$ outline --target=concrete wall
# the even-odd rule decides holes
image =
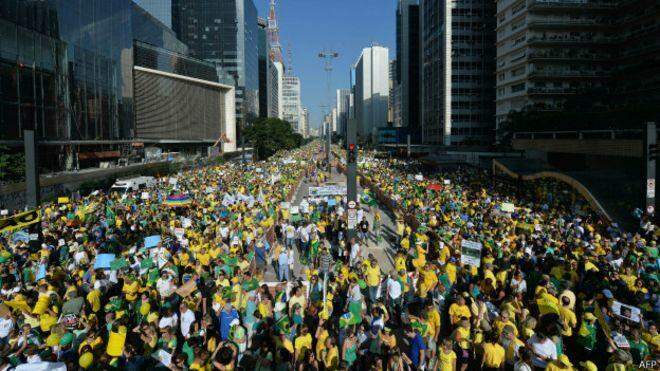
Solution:
[[[41,190],[41,197],[42,201],[48,201],[60,196],[68,196],[73,192],[80,189],[85,183],[93,183],[112,182],[117,178],[125,177],[133,175],[163,174],[170,171],[170,162],[155,162],[153,163],[132,165],[124,167],[105,169],[97,169],[73,173],[69,173],[53,176],[40,176]],[[26,186],[25,182],[21,182],[0,187],[0,207],[13,210],[24,209],[26,198],[25,192]]]
[[[512,139],[512,147],[517,150],[534,150],[548,152],[599,155],[604,155],[626,157],[636,157],[641,158],[643,149],[641,140],[629,139]]]

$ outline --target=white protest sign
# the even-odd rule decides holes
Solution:
[[[503,212],[512,213],[515,211],[515,206],[513,203],[505,202],[503,203],[502,203],[500,207]]]
[[[192,220],[188,218],[183,217],[181,221],[182,223],[182,227],[185,228],[190,228],[192,225]]]
[[[144,200],[148,200],[150,197],[148,192],[142,192],[141,195],[141,199]]]
[[[444,185],[450,185],[451,183],[452,182],[448,179],[444,179],[443,182]]]
[[[424,179],[423,175],[422,174],[418,174],[414,176],[414,179],[418,181],[423,181]]]
[[[299,214],[300,210],[299,212],[299,207],[297,206],[292,206],[290,209],[290,213],[293,214]]]
[[[479,267],[481,262],[481,251],[483,247],[481,243],[473,241],[463,239],[461,243],[461,262],[464,264]]]
[[[173,177],[169,178],[169,184],[172,185],[177,185],[178,181],[178,179],[176,178]]]
[[[611,308],[614,313],[619,316],[625,318],[634,322],[640,322],[641,318],[641,310],[637,307],[632,306],[624,304],[615,300],[611,303]]]
[[[174,233],[178,240],[182,240],[185,233],[185,229],[183,228],[175,228],[174,231]]]

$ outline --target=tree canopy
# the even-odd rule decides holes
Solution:
[[[246,139],[254,149],[254,152],[259,160],[265,160],[280,150],[289,150],[303,145],[306,142],[301,134],[294,132],[289,122],[275,118],[259,118],[250,126],[245,129]]]

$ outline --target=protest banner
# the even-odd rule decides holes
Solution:
[[[641,322],[641,312],[640,308],[624,304],[615,300],[611,304],[612,311],[618,316],[630,320],[634,322]]]
[[[94,269],[108,269],[111,267],[111,263],[115,260],[115,255],[113,254],[99,254],[96,258],[94,265]]]
[[[0,219],[0,233],[5,232],[9,232],[20,229],[24,228],[40,221],[41,220],[40,211],[36,210],[28,211],[14,215],[8,218]]]
[[[69,197],[58,197],[57,201],[59,205],[60,204],[66,204],[70,203],[70,201]]]
[[[153,235],[153,236],[146,237],[144,240],[144,244],[145,248],[152,248],[157,246],[161,241],[161,236],[157,235]]]
[[[344,185],[323,185],[325,186],[313,187],[309,187],[308,193],[309,197],[319,197],[340,195],[342,196],[347,194],[347,187]]]
[[[512,213],[515,211],[515,206],[513,203],[503,202],[500,206],[500,208],[503,212]]]
[[[191,279],[187,282],[178,288],[175,292],[180,296],[184,298],[188,296],[197,289],[196,282],[196,281]]]
[[[463,239],[461,243],[461,262],[464,264],[479,267],[481,262],[481,253],[483,246],[481,243],[473,241]]]

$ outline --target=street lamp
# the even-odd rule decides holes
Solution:
[[[331,86],[332,64],[332,60],[338,58],[339,54],[334,51],[322,51],[317,56],[325,61],[325,65],[324,69],[327,74],[327,93],[328,103],[332,102],[331,93]],[[332,170],[331,167],[331,157],[330,153],[331,147],[331,137],[332,133],[331,122],[327,124],[326,159],[328,167],[328,171],[331,175]],[[328,104],[328,113],[330,116],[332,112]]]

